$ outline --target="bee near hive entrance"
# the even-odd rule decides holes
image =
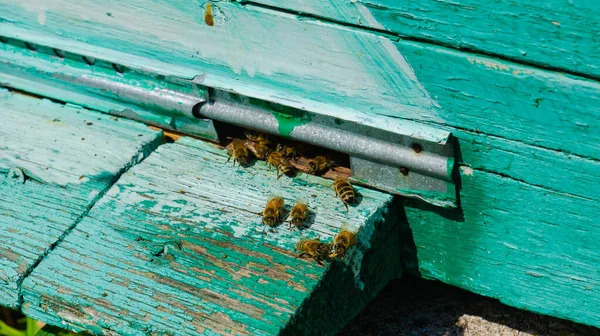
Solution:
[[[319,176],[332,180],[341,177],[347,178],[351,176],[350,160],[347,154],[342,153],[264,133],[235,126],[230,124],[215,122],[215,127],[219,135],[220,145],[227,150],[231,160],[239,163],[243,166],[251,166],[257,161],[263,161],[274,170],[274,176],[277,180],[283,176],[293,177],[298,172]]]

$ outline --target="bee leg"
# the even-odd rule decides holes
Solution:
[[[324,264],[320,259],[316,258],[314,259],[319,265],[324,267],[325,266]]]
[[[309,253],[305,252],[301,253],[299,256],[298,254],[298,258],[306,258],[304,257],[309,256]]]
[[[232,156],[233,155],[228,155],[228,160],[224,163],[227,164],[229,162]]]
[[[347,212],[349,212],[349,208],[347,202],[343,201],[344,204],[346,208]]]
[[[277,167],[277,178],[278,180],[281,176],[279,169]]]

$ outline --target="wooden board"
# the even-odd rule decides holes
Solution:
[[[557,0],[533,2],[524,0],[512,1],[480,1],[474,0],[440,1],[433,0],[419,1],[373,0],[348,1],[332,0],[293,0],[287,1],[265,0],[239,1],[250,5],[259,4],[282,8],[283,10],[304,13],[346,24],[361,26],[394,33],[404,38],[421,40],[476,52],[494,55],[544,67],[562,70],[600,79],[600,59],[597,51],[600,47],[600,4],[593,0]]]
[[[598,327],[600,323],[598,312],[600,308],[600,274],[597,267],[600,256],[600,226],[597,221],[600,216],[600,207],[597,201],[555,192],[494,174],[463,166],[461,175],[463,184],[461,193],[462,211],[444,212],[412,203],[405,209],[414,237],[419,268],[423,276],[440,280],[488,296],[497,298],[504,303],[523,309],[568,319]]]
[[[273,334],[303,330],[307,334],[323,335],[336,332],[380,289],[399,271],[397,216],[391,206],[392,196],[361,188],[362,201],[347,213],[341,202],[333,196],[331,181],[303,175],[293,178],[275,179],[275,170],[270,170],[261,162],[245,169],[226,164],[225,151],[203,142],[182,138],[177,143],[163,145],[142,163],[125,173],[68,236],[33,272],[23,283],[24,299],[23,312],[32,318],[77,330],[84,329],[96,333],[112,333],[133,335],[154,334]],[[359,230],[359,242],[343,262],[334,262],[324,268],[309,260],[299,259],[293,249],[299,238],[319,238],[328,242],[345,222],[351,230]],[[291,232],[285,223],[272,232],[264,230],[259,213],[271,194],[281,194],[290,208],[295,199],[306,199],[314,215],[307,230]],[[346,305],[343,310],[330,308],[339,302]]]
[[[598,217],[596,203],[600,198],[597,186],[600,182],[600,85],[596,81],[439,46],[402,40],[350,27],[252,6],[239,7],[232,3],[215,2],[215,26],[206,26],[203,3],[168,1],[146,4],[109,2],[101,8],[90,1],[68,4],[52,0],[46,9],[5,0],[0,15],[7,19],[0,26],[7,35],[41,44],[50,43],[64,49],[188,79],[203,73],[203,83],[264,99],[328,114],[357,117],[377,124],[382,116],[390,116],[452,131],[459,140],[461,161],[465,174],[461,192],[463,212],[438,215],[430,209],[408,210],[408,220],[415,234],[423,273],[486,295],[499,298],[512,305],[597,326],[598,320],[569,301],[573,298],[595,303],[599,296],[595,291],[582,292],[570,279],[583,278],[592,286],[598,282],[594,269],[600,260],[588,242],[598,240],[598,233],[590,228],[590,220]],[[529,280],[525,269],[539,260],[547,262],[550,271],[560,275],[542,277],[534,283],[550,292],[551,299],[541,304],[539,292],[512,282]],[[511,248],[496,244],[512,239],[536,243],[531,251],[510,254],[509,264],[487,256],[485,246],[495,246],[497,251]],[[487,275],[477,279],[468,268],[452,267],[454,259]],[[546,236],[545,224],[565,230]],[[577,259],[579,265],[571,271],[562,261]],[[462,245],[475,254],[461,258]],[[445,234],[449,237],[443,247],[436,239]],[[451,234],[465,226],[464,238]],[[561,55],[567,63],[576,53]],[[444,263],[444,252],[456,258]],[[563,223],[559,209],[565,209],[567,218]],[[584,45],[593,49],[593,41]],[[179,37],[173,32],[187,32]],[[580,236],[587,229],[589,236]],[[549,244],[538,243],[545,238]],[[509,231],[497,231],[507,226]]]
[[[225,2],[212,3],[215,26],[205,24],[205,2],[182,0],[160,0],[149,5],[146,1],[104,1],[101,6],[90,0],[77,2],[47,1],[42,7],[12,0],[5,0],[0,3],[0,29],[3,35],[124,65],[131,68],[149,70],[163,75],[192,80],[196,83],[237,92],[244,95],[346,119],[357,119],[381,127],[399,125],[399,120],[382,116],[436,120],[437,107],[415,78],[413,71],[389,40],[372,34],[357,34],[352,31],[324,25],[308,24],[289,15],[273,12],[244,8],[238,4]]]
[[[133,164],[142,160],[160,141],[160,133],[149,129],[145,125],[125,120],[118,121],[100,113],[0,90],[0,118],[3,122],[0,134],[0,242],[0,305],[17,308],[20,302],[19,293],[22,280],[45,254],[70,230],[123,171]],[[15,167],[26,174],[24,183],[12,178]]]
[[[300,18],[277,11],[225,2],[214,3],[215,26],[208,26],[204,21],[204,8],[197,2],[164,0],[149,6],[136,2],[109,1],[100,6],[90,0],[66,4],[58,0],[47,1],[43,8],[12,0],[5,0],[0,5],[0,14],[6,20],[0,23],[4,35],[62,49],[167,75],[191,79],[198,75],[197,82],[255,97],[342,118],[348,118],[390,129],[407,128],[403,123],[416,121],[429,123],[433,126],[446,125],[600,160],[600,85],[595,81],[421,43],[398,41],[376,34]],[[410,128],[418,129],[419,123],[411,123]]]
[[[471,55],[448,49],[425,45],[417,43],[406,42],[396,44],[399,50],[414,68],[417,77],[431,96],[435,97],[444,112],[440,113],[446,124],[461,130],[473,131],[536,146],[598,160],[600,155],[600,86],[598,82],[524,66],[487,57]]]

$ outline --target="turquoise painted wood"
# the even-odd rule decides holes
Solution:
[[[101,334],[143,335],[148,334],[215,334],[298,335],[298,330],[307,335],[334,334],[400,270],[397,217],[389,195],[361,188],[362,201],[348,212],[334,194],[329,180],[304,175],[276,180],[275,173],[261,161],[246,169],[226,164],[226,151],[206,143],[184,138],[176,143],[161,146],[143,162],[126,172],[54,251],[44,259],[23,284],[24,314],[54,325]],[[342,225],[358,232],[358,245],[352,249],[344,262],[334,262],[323,268],[312,261],[297,258],[294,246],[300,238],[318,238],[329,242]],[[296,199],[306,199],[314,215],[307,230],[291,232],[285,224],[266,232],[259,214],[272,193],[285,197],[287,212]]]
[[[166,0],[155,2],[150,7],[146,1],[104,1],[101,6],[89,0],[70,3],[55,0],[46,2],[43,8],[27,2],[4,0],[0,4],[0,29],[4,36],[20,39],[124,65],[190,80],[195,79],[196,83],[237,92],[244,95],[345,119],[358,119],[365,124],[394,129],[402,122],[385,116],[407,119],[424,119],[438,122],[436,103],[428,96],[414,76],[414,72],[388,39],[371,34],[357,34],[352,31],[324,25],[308,25],[292,16],[244,7],[235,3],[222,2],[214,3],[214,26],[206,25],[204,18],[204,3],[184,0]]]
[[[415,121],[451,126],[596,159],[600,158],[599,84],[594,81],[425,44],[395,40],[372,33],[348,29],[275,11],[223,2],[215,3],[215,26],[205,25],[203,7],[194,2],[161,1],[141,12],[135,9],[148,6],[131,2],[105,2],[101,8],[90,0],[67,4],[57,1],[48,1],[44,8],[28,7],[27,2],[3,0],[0,4],[0,14],[6,20],[0,23],[4,35],[58,48],[167,75],[197,80],[203,84],[235,91],[245,95],[347,119],[353,119],[383,128],[406,131],[420,127]],[[272,35],[273,27],[280,27],[276,35]]]
[[[406,207],[407,218],[413,233],[419,267],[423,277],[437,279],[488,296],[497,298],[504,303],[520,308],[600,327],[600,273],[597,266],[600,256],[600,205],[597,201],[557,192],[475,169],[463,167],[461,176],[463,184],[461,194],[462,212],[444,212],[412,203]]]
[[[2,124],[0,135],[0,242],[0,305],[18,309],[20,302],[20,287],[23,279],[37,262],[44,257],[56,242],[61,239],[87,212],[94,203],[125,169],[144,158],[160,141],[161,133],[150,130],[145,125],[125,120],[114,120],[105,115],[72,106],[68,106],[0,90],[0,117]]]
[[[363,26],[397,34],[403,38],[416,39],[467,50],[509,58],[518,61],[580,74],[588,77],[600,78],[600,59],[597,51],[600,47],[600,3],[594,0],[506,1],[480,1],[474,0],[440,1],[433,0],[419,1],[375,0],[344,1],[334,0],[291,0],[287,1],[265,0],[237,0],[244,3],[267,5],[329,19],[342,23]]]
[[[448,212],[412,204],[405,210],[417,247],[418,266],[424,275],[472,290],[518,307],[598,326],[599,276],[597,269],[600,236],[594,220],[600,216],[596,202],[600,199],[600,87],[597,81],[583,78],[597,78],[595,23],[589,20],[596,4],[577,2],[589,10],[569,13],[569,6],[558,6],[554,13],[529,11],[525,16],[498,15],[498,20],[507,20],[519,28],[531,20],[555,15],[568,18],[557,22],[562,26],[544,36],[557,53],[520,35],[504,39],[486,39],[484,44],[477,44],[475,35],[461,34],[471,27],[452,27],[454,20],[429,22],[422,34],[408,23],[404,34],[440,45],[464,46],[480,53],[499,55],[513,62],[424,43],[405,41],[379,34],[251,5],[243,6],[222,2],[215,2],[215,27],[204,24],[204,3],[168,1],[145,4],[107,2],[100,6],[90,1],[66,4],[52,0],[43,8],[20,1],[0,1],[0,31],[7,36],[45,44],[165,75],[172,75],[267,100],[345,118],[361,118],[366,123],[377,124],[385,121],[385,127],[402,127],[404,123],[385,115],[450,131],[458,138],[462,168],[461,209]],[[470,9],[457,7],[456,21],[472,14],[474,22],[483,26],[486,11],[499,3],[493,2]],[[35,312],[44,317],[39,311],[59,310],[53,301],[35,297],[32,301],[46,305]],[[369,8],[360,14],[380,21],[382,8]],[[548,70],[557,67],[583,76],[568,75]],[[456,45],[447,38],[460,35],[465,39]],[[442,10],[449,2],[427,2]],[[521,2],[512,2],[515,13],[523,9]],[[425,13],[425,22],[440,12],[435,11]],[[499,27],[498,37],[511,29]],[[527,45],[527,55],[521,55],[521,45]],[[499,50],[500,43],[507,43],[506,51]],[[532,27],[543,31],[547,25]],[[304,11],[322,16],[313,9]]]

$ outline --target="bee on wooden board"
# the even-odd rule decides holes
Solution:
[[[344,259],[346,253],[348,249],[352,246],[356,244],[356,233],[351,231],[343,226],[342,227],[339,232],[334,238],[332,243],[333,253],[329,254],[329,258],[333,258]]]
[[[348,204],[353,204],[356,200],[356,195],[353,187],[349,182],[347,178],[343,177],[338,177],[333,183],[333,187],[335,191],[337,196],[341,199],[345,206],[348,212],[349,211]]]
[[[272,196],[268,201],[263,211],[263,215],[262,220],[263,224],[268,225],[266,226],[272,227],[276,226],[280,222],[285,202],[282,197],[276,196]]]
[[[301,240],[296,244],[296,250],[301,252],[298,258],[310,258],[316,261],[319,265],[324,266],[323,260],[327,260],[329,255],[331,251],[331,244],[327,244],[322,242],[317,239],[307,239]]]
[[[293,207],[290,212],[289,218],[290,226],[290,230],[293,230],[294,227],[298,229],[303,229],[310,212],[306,203],[299,200]]]
[[[308,162],[308,166],[309,168],[308,172],[311,174],[317,175],[319,176],[325,173],[331,169],[334,168],[335,164],[333,161],[323,156],[316,156],[316,157]]]
[[[248,150],[245,145],[243,140],[236,138],[235,137],[227,147],[228,159],[226,162],[227,164],[233,156],[233,163],[237,162],[241,165],[248,165],[250,161],[250,155]]]
[[[266,160],[271,152],[270,148],[266,145],[259,142],[254,142],[250,140],[246,140],[248,141],[245,141],[245,145],[254,155],[257,159],[262,160]]]
[[[247,139],[253,142],[259,143],[266,146],[270,144],[270,141],[269,136],[263,133],[249,130],[246,130],[244,133]]]
[[[276,168],[277,172],[277,179],[281,178],[280,172],[287,176],[293,176],[295,172],[294,166],[283,156],[282,152],[277,151],[270,153],[267,159],[267,162],[271,168],[272,165]]]
[[[289,160],[291,159],[298,160],[298,159],[301,155],[300,154],[294,147],[286,145],[278,144],[276,150],[276,151],[281,152],[283,157]]]

